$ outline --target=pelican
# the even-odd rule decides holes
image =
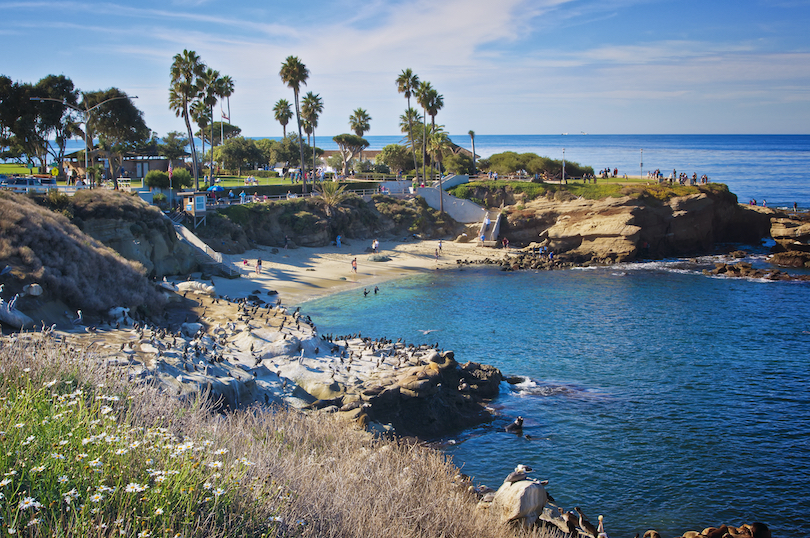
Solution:
[[[578,514],[579,518],[578,520],[579,526],[583,533],[594,538],[598,537],[598,530],[587,520],[579,507],[575,507],[574,510]]]
[[[598,534],[598,538],[608,538],[608,535],[605,533],[604,528],[603,522],[604,516],[599,514],[598,519],[598,529],[597,527]]]

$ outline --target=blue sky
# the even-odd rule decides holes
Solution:
[[[329,136],[348,131],[348,116],[359,106],[372,116],[370,135],[399,135],[398,120],[407,104],[393,82],[402,69],[410,68],[442,93],[445,105],[436,118],[451,133],[507,134],[742,133],[809,133],[810,125],[810,0],[533,0],[417,0],[395,1],[313,0],[305,2],[254,0],[143,0],[136,2],[1,0],[0,72],[18,81],[34,82],[49,74],[65,74],[81,89],[88,91],[117,87],[135,96],[150,128],[161,135],[185,126],[168,108],[169,71],[173,56],[184,49],[195,50],[206,64],[235,79],[235,91],[230,100],[233,121],[248,136],[280,136],[281,128],[272,116],[272,106],[280,97],[292,101],[292,93],[278,78],[279,67],[288,55],[297,55],[311,71],[306,90],[320,94],[325,104],[316,135]]]

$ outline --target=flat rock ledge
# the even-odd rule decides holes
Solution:
[[[440,437],[493,420],[486,403],[497,396],[503,376],[496,367],[469,362],[459,365],[452,351],[442,351],[428,345],[369,338],[358,333],[344,336],[319,335],[312,320],[282,306],[249,299],[234,301],[218,296],[212,288],[203,293],[167,292],[171,299],[191,312],[186,321],[164,327],[145,326],[129,319],[107,320],[86,320],[71,331],[48,331],[51,337],[92,349],[92,357],[105,367],[125,369],[133,383],[152,383],[184,400],[205,393],[223,410],[256,405],[287,405],[309,412],[327,412],[377,433],[429,439]],[[45,334],[38,332],[15,334],[11,338],[40,338]]]

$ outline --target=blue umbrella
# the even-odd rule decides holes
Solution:
[[[206,190],[215,192],[224,191],[224,189],[222,186],[218,185],[215,185],[210,187]]]

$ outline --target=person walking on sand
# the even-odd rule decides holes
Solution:
[[[357,259],[356,257],[352,260],[351,264],[351,268],[352,266],[351,272],[355,274],[357,273]]]
[[[439,250],[437,249],[435,249],[435,259],[438,264],[439,258]]]
[[[442,241],[441,238],[438,242],[438,250],[440,254],[442,251]]]
[[[288,248],[289,239],[287,235],[285,235],[284,240],[284,249],[287,250]]]
[[[262,262],[261,258],[258,258],[256,264],[256,273],[257,275],[261,275],[262,267]]]

